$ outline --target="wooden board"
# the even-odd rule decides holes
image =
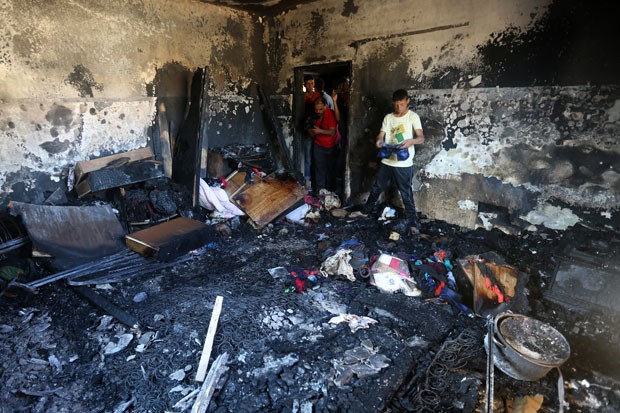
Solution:
[[[94,159],[77,162],[74,170],[75,180],[76,184],[80,182],[83,177],[88,173],[100,169],[105,168],[109,165],[118,162],[131,162],[144,159],[152,159],[154,155],[151,147],[146,147],[117,154]]]
[[[463,302],[472,308],[478,314],[485,312],[494,307],[498,307],[496,293],[487,287],[484,277],[483,270],[470,259],[461,259],[457,261],[458,265],[455,274],[457,276],[462,273],[466,278],[471,289],[471,296],[463,290],[463,295],[472,302]],[[506,265],[500,265],[493,262],[488,261],[478,264],[486,267],[497,281],[503,287],[505,294],[508,298],[507,304],[516,296],[518,288],[520,273],[515,269]]]
[[[246,172],[238,170],[236,170],[227,177],[226,179],[228,183],[227,188],[226,186],[225,191],[230,199],[234,197],[245,184]]]
[[[214,306],[204,345],[196,375],[195,380],[199,382],[203,382],[205,378],[215,336],[222,307],[223,300],[223,296],[217,296]]]
[[[243,191],[234,197],[233,199],[258,227],[261,228],[268,224],[297,203],[304,198],[307,192],[296,180],[289,176],[279,177],[273,174],[268,176],[260,182],[251,184]]]
[[[144,229],[128,235],[124,239],[129,248],[147,257],[153,257],[160,261],[169,261],[192,250],[200,247],[215,239],[216,235],[213,228],[201,222],[184,217],[179,217],[167,222]]]

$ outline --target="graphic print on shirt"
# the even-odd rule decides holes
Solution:
[[[399,124],[398,126],[391,128],[390,133],[391,131],[392,140],[395,138],[398,144],[404,141],[404,137],[405,129],[403,124]]]

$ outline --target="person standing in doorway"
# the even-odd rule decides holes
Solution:
[[[327,107],[333,111],[335,109],[334,104],[334,102],[332,98],[325,90],[325,81],[321,78],[317,78],[315,81],[315,88],[318,93],[325,99],[327,106]]]
[[[315,100],[314,104],[315,112],[319,118],[315,122],[314,128],[309,131],[313,138],[313,164],[315,183],[314,190],[316,194],[322,189],[333,190],[335,167],[335,160],[337,140],[336,139],[336,131],[337,123],[333,111],[327,107],[327,103],[322,96]]]
[[[313,180],[312,173],[312,144],[313,138],[309,131],[314,125],[314,121],[316,118],[314,107],[314,101],[322,95],[315,89],[315,78],[311,75],[304,75],[304,104],[303,127],[302,133],[303,137],[304,173],[305,183],[306,189],[311,189]]]
[[[406,90],[400,89],[394,92],[392,98],[394,111],[384,117],[381,129],[376,138],[375,145],[385,157],[381,160],[375,181],[368,198],[358,215],[365,216],[374,211],[375,205],[380,195],[391,186],[396,186],[400,193],[405,209],[405,220],[411,234],[419,235],[412,187],[413,173],[413,158],[415,154],[414,145],[424,143],[424,134],[419,116],[409,109],[410,98]],[[388,147],[392,150],[384,150]]]

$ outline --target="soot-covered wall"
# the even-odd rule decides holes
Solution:
[[[262,51],[262,25],[258,17],[242,12],[189,0],[135,0],[108,2],[93,0],[60,1],[5,0],[0,3],[0,206],[10,199],[39,203],[53,190],[64,185],[67,169],[78,161],[143,147],[148,144],[160,102],[165,104],[171,133],[177,132],[183,120],[190,80],[196,68],[206,68],[209,75],[210,116],[209,137],[211,146],[222,146],[229,143],[253,143],[265,141],[255,85],[264,73]]]
[[[605,225],[617,224],[620,193],[618,122],[620,118],[619,57],[614,51],[620,28],[606,4],[581,0],[508,2],[500,0],[438,0],[366,2],[355,0],[313,2],[277,16],[270,26],[268,57],[277,93],[292,104],[294,67],[345,61],[352,61],[352,78],[348,185],[352,202],[363,200],[374,178],[375,158],[374,140],[384,115],[391,110],[391,92],[400,87],[414,93],[413,107],[422,117],[427,140],[416,149],[416,201],[422,214],[468,226],[477,225],[487,206],[496,206],[512,215],[513,224],[523,227],[533,224],[562,229],[586,217],[580,209],[593,209]]]

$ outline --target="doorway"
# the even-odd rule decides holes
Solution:
[[[311,140],[307,135],[304,125],[307,118],[309,109],[304,100],[305,89],[304,80],[307,76],[312,76],[316,83],[319,78],[324,84],[324,90],[329,96],[335,90],[338,94],[336,101],[340,114],[340,118],[338,122],[338,127],[340,138],[334,158],[333,180],[328,188],[342,197],[346,194],[346,180],[347,158],[349,138],[349,123],[350,119],[349,104],[349,96],[351,84],[352,64],[348,61],[300,67],[295,69],[294,76],[295,84],[293,98],[293,123],[295,127],[295,141],[293,159],[297,172],[301,173],[306,179],[306,187],[318,190],[314,181],[311,152],[312,145]]]

